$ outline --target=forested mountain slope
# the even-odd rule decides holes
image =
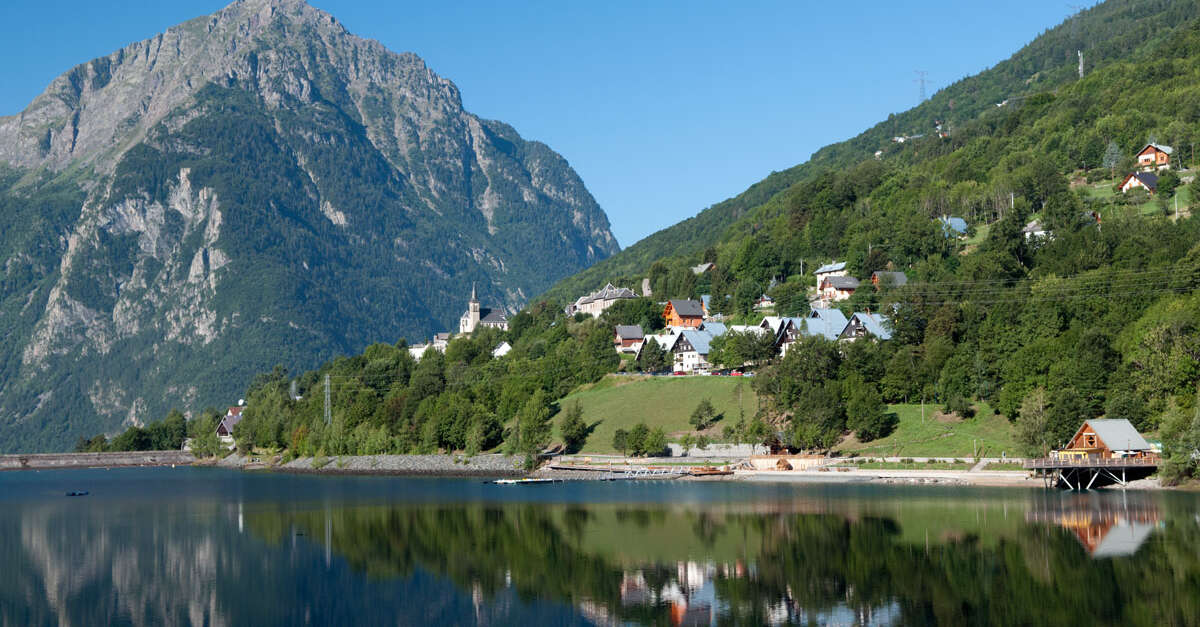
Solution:
[[[1177,28],[1200,15],[1200,2],[1172,0],[1111,0],[1086,9],[1039,36],[1008,59],[987,70],[947,86],[913,109],[890,116],[852,139],[819,149],[808,162],[772,174],[741,194],[701,211],[699,215],[657,232],[560,283],[543,296],[551,300],[570,301],[611,281],[632,287],[656,259],[685,255],[701,258],[704,250],[722,240],[729,226],[785,190],[827,172],[855,165],[879,150],[892,153],[901,147],[890,141],[896,136],[933,135],[936,121],[952,134],[956,128],[998,110],[997,103],[1019,106],[1026,96],[1052,91],[1077,80],[1078,51],[1083,51],[1088,74],[1119,61],[1127,62],[1140,60],[1159,48]]]
[[[296,0],[240,0],[221,10],[77,67],[58,78],[20,114],[0,119],[0,419],[0,451],[62,449],[81,434],[137,422],[171,408],[234,402],[250,376],[278,363],[309,367],[336,354],[355,353],[379,338],[422,338],[453,327],[475,283],[485,304],[514,311],[557,279],[618,250],[603,212],[566,161],[543,144],[523,140],[512,127],[464,112],[458,89],[412,54],[397,54],[347,32],[333,17]]]

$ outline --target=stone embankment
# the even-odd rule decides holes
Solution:
[[[320,458],[304,457],[273,466],[270,460],[231,455],[218,462],[217,466],[276,470],[288,472],[332,474],[434,476],[492,477],[525,475],[520,457],[490,454],[469,457],[461,455],[394,455],[338,456]]]
[[[178,451],[141,451],[136,452],[86,453],[17,454],[13,455],[0,455],[0,470],[16,470],[109,467],[150,466],[189,465],[197,460],[190,452]]]

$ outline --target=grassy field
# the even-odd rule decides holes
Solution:
[[[981,457],[999,457],[1003,451],[1011,456],[1018,454],[1013,427],[1005,417],[992,414],[991,408],[981,402],[974,417],[963,421],[934,418],[939,406],[927,403],[923,420],[920,404],[895,405],[890,408],[899,416],[899,423],[895,431],[887,437],[866,443],[849,438],[837,447],[842,453],[881,457],[926,456],[971,458],[977,446]]]
[[[739,396],[747,419],[753,416],[757,407],[757,401],[749,380],[743,378],[710,376],[677,377],[609,376],[597,384],[574,392],[561,401],[560,406],[563,410],[577,402],[581,405],[585,422],[592,428],[582,453],[614,453],[611,443],[616,430],[620,428],[628,430],[641,421],[653,427],[662,427],[668,434],[692,430],[687,420],[701,399],[708,398],[722,417],[711,430],[718,433],[725,425],[737,421]],[[562,416],[555,416],[555,437]]]

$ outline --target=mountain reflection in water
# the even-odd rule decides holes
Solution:
[[[131,498],[79,501],[28,498],[6,508],[0,495],[0,560],[0,623],[7,624],[589,624],[1112,624],[1200,624],[1200,532],[1194,495],[1122,492],[1077,494],[1016,490],[972,490],[837,486],[643,485],[560,484],[537,488],[493,489],[458,480],[279,478],[287,497],[270,497],[271,476],[258,489],[204,494],[203,498]],[[175,488],[186,495],[188,481]]]

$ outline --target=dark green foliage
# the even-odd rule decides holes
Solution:
[[[643,455],[650,457],[661,456],[667,451],[667,439],[664,430],[660,427],[655,427],[645,436],[643,447]]]
[[[708,398],[704,398],[699,402],[689,418],[689,422],[694,429],[699,430],[705,430],[719,419],[711,402]]]
[[[796,448],[815,450],[828,450],[838,442],[846,428],[846,419],[836,381],[827,381],[822,384],[809,387],[803,391],[793,412],[790,435],[790,444]]]
[[[666,371],[672,366],[673,360],[668,352],[656,341],[645,341],[637,362],[639,371],[650,373],[654,373]]]
[[[849,392],[846,404],[846,426],[857,435],[860,441],[866,442],[884,437],[890,433],[898,422],[898,417],[893,413],[889,413],[876,387],[872,384],[853,385]]]
[[[973,407],[968,397],[957,393],[956,395],[949,397],[943,407],[943,411],[947,413],[955,414],[962,419],[967,419],[973,417],[975,412]]]
[[[582,417],[582,406],[577,402],[568,407],[560,427],[560,432],[567,451],[571,453],[578,452],[585,443],[589,432],[588,427]]]
[[[646,454],[647,448],[647,439],[650,433],[649,427],[643,422],[638,424],[629,430],[626,440],[629,453],[635,456],[642,456]]]
[[[629,432],[623,429],[618,429],[614,432],[612,444],[613,448],[621,452],[622,455],[626,455],[630,447],[629,436]]]

